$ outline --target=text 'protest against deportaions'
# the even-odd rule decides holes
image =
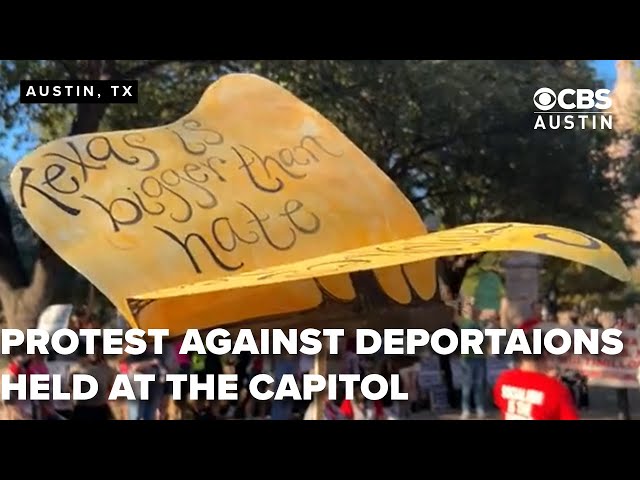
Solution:
[[[575,354],[618,355],[623,351],[622,331],[618,329],[591,330],[554,328],[547,330],[535,329],[529,338],[522,329],[463,329],[458,332],[444,328],[431,333],[423,329],[386,329],[381,331],[363,328],[355,330],[355,353],[359,355],[415,355],[425,349],[440,355],[460,354],[525,355],[547,353],[553,355]],[[26,332],[16,329],[3,329],[0,333],[2,355],[15,355],[17,351],[30,355],[72,355],[81,350],[83,354],[92,355],[98,350],[105,355],[140,355],[152,349],[154,355],[162,355],[171,335],[168,329],[82,329],[78,331],[62,329],[50,334],[45,330],[29,328]],[[243,328],[233,335],[228,330],[217,328],[205,334],[195,329],[187,330],[179,350],[180,355],[198,354],[235,355],[246,353],[254,355],[317,355],[324,351],[329,355],[339,355],[340,339],[345,337],[345,329],[262,329],[257,332]],[[249,394],[258,400],[310,400],[314,393],[326,391],[329,400],[336,400],[340,387],[348,399],[352,399],[356,384],[367,400],[378,400],[388,395],[394,400],[407,400],[408,394],[400,391],[401,382],[397,373],[388,378],[377,374],[325,374],[310,373],[301,376],[286,374],[277,379],[267,373],[253,376],[248,385]],[[87,374],[75,374],[70,380],[71,392],[67,391],[60,374],[3,374],[1,392],[3,401],[15,395],[21,400],[89,400],[99,392],[96,379]],[[237,400],[239,395],[238,374],[207,375],[204,381],[197,375],[165,373],[161,380],[169,385],[174,399],[182,400],[184,385],[188,385],[188,399]],[[151,382],[160,381],[159,375],[143,373],[133,375],[117,374],[108,399],[146,400]]]

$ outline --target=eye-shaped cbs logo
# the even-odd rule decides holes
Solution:
[[[609,96],[611,91],[607,89],[590,90],[592,89],[563,89],[557,94],[550,88],[544,87],[537,90],[533,97],[533,102],[537,110],[546,112],[551,110],[557,106],[564,110],[589,110],[595,108],[601,110],[606,110],[611,108],[612,102]]]

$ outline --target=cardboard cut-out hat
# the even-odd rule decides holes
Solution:
[[[273,82],[251,74],[225,75],[208,88],[194,110],[174,123],[149,129],[82,135],[60,139],[39,147],[16,164],[11,176],[12,193],[30,226],[67,262],[84,275],[116,305],[131,325],[143,328],[169,328],[175,336],[190,328],[206,328],[259,319],[276,321],[291,315],[321,311],[328,303],[340,304],[356,312],[362,309],[363,291],[378,291],[391,306],[410,306],[431,301],[437,294],[435,258],[489,251],[525,251],[557,256],[597,268],[624,282],[630,273],[618,255],[607,245],[587,235],[560,227],[513,223],[472,225],[428,234],[418,213],[391,180],[355,145],[319,113]]]

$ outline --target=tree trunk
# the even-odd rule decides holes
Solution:
[[[38,255],[30,277],[28,276],[17,247],[13,234],[9,208],[4,198],[0,194],[0,301],[7,327],[20,329],[35,328],[42,310],[52,303],[71,303],[71,292],[65,290],[65,279],[77,274],[40,239],[38,246]],[[96,132],[107,108],[107,104],[78,104],[76,114],[70,134],[75,135]],[[109,79],[113,61],[91,60],[86,62],[85,79]]]

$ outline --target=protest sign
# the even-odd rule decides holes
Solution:
[[[617,388],[636,388],[640,387],[638,380],[638,369],[640,365],[640,352],[638,345],[640,338],[640,332],[633,330],[624,330],[620,338],[623,343],[623,349],[621,353],[615,356],[602,354],[594,355],[585,352],[579,355],[570,353],[559,357],[559,367],[565,370],[574,370],[579,372],[587,378],[589,385]]]
[[[319,113],[276,84],[253,74],[225,75],[208,88],[195,109],[172,124],[149,129],[79,135],[44,144],[21,160],[11,174],[12,192],[25,219],[49,246],[104,293],[135,327],[169,328],[174,336],[190,328],[208,328],[256,318],[281,319],[284,314],[313,311],[329,302],[360,303],[363,285],[350,274],[365,270],[373,273],[367,285],[398,306],[412,306],[431,300],[436,292],[435,258],[490,251],[521,250],[557,256],[590,265],[626,282],[630,274],[619,256],[600,240],[565,228],[514,223],[473,225],[427,234],[421,216],[394,183],[352,142]]]
[[[73,306],[69,304],[61,304],[59,305],[52,305],[46,308],[39,317],[37,328],[47,331],[50,335],[60,329],[68,327],[69,321],[73,308]]]
[[[426,357],[425,357],[420,361],[418,375],[418,387],[424,392],[435,386],[440,385],[443,383],[442,373],[440,365],[440,361],[438,357],[431,355]]]

